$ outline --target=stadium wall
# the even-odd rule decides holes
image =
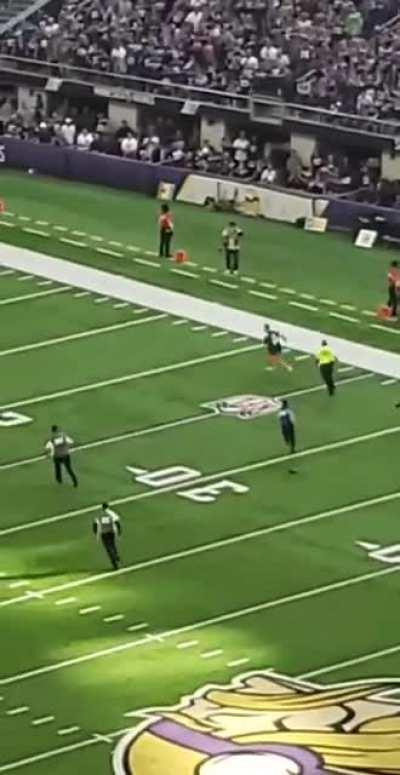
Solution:
[[[400,212],[392,209],[382,208],[333,197],[322,198],[309,195],[262,187],[214,177],[191,173],[177,168],[124,159],[94,152],[87,152],[0,136],[0,164],[6,167],[35,171],[41,174],[135,191],[152,196],[156,195],[161,182],[173,184],[175,191],[175,198],[179,201],[205,206],[213,200],[229,210],[232,204],[237,211],[250,215],[300,225],[304,219],[314,216],[322,216],[328,219],[328,228],[354,232],[359,219],[380,216],[386,233],[400,241]]]

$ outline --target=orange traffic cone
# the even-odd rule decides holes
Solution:
[[[378,319],[382,320],[386,320],[391,317],[391,312],[390,308],[386,305],[381,305],[377,310],[376,315]]]
[[[188,256],[186,251],[182,250],[178,250],[175,255],[175,259],[176,263],[183,263],[187,261],[188,260]]]

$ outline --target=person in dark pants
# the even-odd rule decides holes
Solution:
[[[169,205],[164,203],[161,207],[161,214],[159,220],[160,238],[159,257],[171,258],[171,246],[174,230],[173,219],[169,209]]]
[[[231,221],[227,227],[222,232],[222,238],[224,251],[225,255],[226,273],[237,274],[239,269],[240,255],[240,240],[243,235],[243,231],[238,227],[234,221]]]
[[[51,426],[51,437],[45,446],[48,453],[53,460],[54,465],[55,479],[61,485],[63,481],[63,468],[67,471],[72,481],[74,487],[78,487],[78,480],[72,466],[71,457],[71,449],[74,442],[69,436],[56,425]]]
[[[388,300],[387,305],[390,309],[391,318],[397,318],[397,310],[399,301],[400,279],[399,261],[392,261],[387,275],[388,289]]]
[[[323,381],[327,387],[328,393],[331,397],[335,394],[336,388],[334,378],[334,371],[336,360],[336,358],[333,352],[324,339],[321,344],[321,348],[317,355],[316,360],[317,364],[319,367],[321,376]]]
[[[95,519],[93,525],[93,531],[96,536],[102,543],[114,570],[118,569],[120,565],[120,558],[116,541],[117,536],[121,535],[121,525],[119,516],[113,511],[109,507],[108,503],[103,503],[100,516]]]
[[[278,415],[283,439],[288,446],[291,454],[295,454],[296,448],[295,416],[290,408],[287,399],[282,400],[281,408]]]

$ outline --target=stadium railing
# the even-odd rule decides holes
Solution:
[[[351,135],[368,137],[382,141],[393,142],[400,133],[400,121],[367,118],[357,115],[326,110],[297,103],[290,103],[278,98],[254,94],[241,94],[184,85],[176,82],[103,72],[67,65],[2,55],[0,59],[0,75],[3,82],[12,76],[13,84],[28,85],[40,84],[44,88],[49,88],[48,79],[52,79],[52,90],[57,91],[66,82],[92,88],[93,94],[109,99],[154,106],[160,101],[181,103],[181,112],[194,115],[201,107],[217,109],[221,112],[239,113],[254,121],[272,126],[316,130],[327,129],[331,132],[338,130]]]

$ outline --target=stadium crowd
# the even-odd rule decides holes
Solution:
[[[399,11],[399,0],[63,0],[57,16],[39,16],[35,22],[28,21],[5,35],[0,44],[1,53],[119,74],[167,80],[194,86],[245,93],[252,89],[281,95],[290,100],[370,116],[392,116],[396,90],[400,88],[400,38],[395,27],[386,29],[382,26]]]
[[[137,132],[124,120],[115,132],[105,117],[100,115],[94,122],[79,114],[76,119],[55,114],[50,117],[43,116],[40,110],[29,120],[15,113],[7,118],[5,105],[0,112],[4,136],[19,139],[25,139],[40,143],[73,148],[80,152],[94,152],[110,154],[151,163],[179,167],[208,174],[213,174],[259,185],[292,188],[323,195],[328,193],[343,194],[357,190],[368,201],[375,202],[380,200],[380,171],[378,158],[347,157],[342,151],[335,151],[327,145],[317,148],[307,164],[303,163],[297,153],[284,144],[267,143],[258,136],[250,136],[243,130],[223,138],[222,147],[217,149],[207,140],[196,143],[187,139],[181,130],[176,129],[173,121],[161,120],[155,125],[148,125],[142,132]]]

